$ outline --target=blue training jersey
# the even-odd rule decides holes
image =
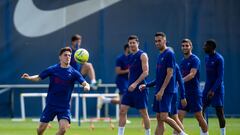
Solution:
[[[187,76],[190,72],[191,69],[193,68],[197,70],[197,72],[194,78],[186,82],[184,82],[185,89],[186,91],[186,95],[200,95],[202,94],[200,90],[200,61],[198,57],[195,55],[193,54],[191,55],[187,58],[183,58],[180,65],[180,69],[183,76],[183,77]]]
[[[205,85],[204,92],[209,92],[207,91],[212,90],[216,93],[224,93],[224,85],[223,81],[224,77],[224,60],[222,56],[218,53],[217,52],[212,55],[208,55],[205,57],[206,71],[206,80]]]
[[[180,69],[177,63],[176,65],[176,71],[175,69],[176,75],[176,82],[175,87],[176,85],[175,89],[176,87],[176,91],[177,93],[179,88],[180,91],[180,98],[183,99],[185,98],[185,89],[183,79],[181,74]]]
[[[158,92],[162,86],[165,80],[167,73],[167,68],[173,68],[173,75],[170,80],[170,81],[167,86],[164,92],[165,93],[176,93],[177,90],[175,88],[176,69],[175,68],[175,58],[174,54],[171,50],[167,48],[165,51],[160,54],[159,55],[157,61],[156,72],[156,76],[155,80],[152,81],[147,83],[146,87],[149,87],[156,86],[155,89],[155,94],[158,93]]]
[[[121,94],[122,94],[127,91],[128,87],[128,73],[124,73],[126,74],[118,74],[116,77],[116,84],[118,88],[119,89]],[[123,55],[118,56],[116,60],[116,65],[114,66],[119,67],[120,67],[121,70],[125,70],[129,68],[129,56],[124,55],[126,54],[121,54]]]
[[[85,80],[80,73],[71,66],[67,68],[62,68],[59,63],[55,65],[51,66],[39,74],[39,76],[42,80],[48,77],[49,77],[50,81],[46,101],[47,104],[52,105],[58,107],[64,108],[68,108],[70,107],[70,103],[71,96],[74,86],[75,81],[78,81],[81,85]]]
[[[133,83],[139,78],[143,71],[142,69],[142,65],[141,56],[144,52],[141,50],[140,50],[134,54],[130,54],[129,57],[129,77],[128,86],[129,86]],[[141,84],[145,84],[146,80],[145,79],[141,82],[140,82],[136,88],[137,89],[139,88],[137,87]]]
[[[165,93],[174,93],[176,92],[175,87],[175,62],[176,64],[174,53],[168,48],[158,56],[156,71],[156,86],[155,93],[157,93],[159,91],[163,84],[167,74],[167,70],[168,68],[172,68],[173,70],[173,75],[170,80],[170,81],[167,86],[164,92]]]

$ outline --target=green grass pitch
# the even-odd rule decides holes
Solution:
[[[29,118],[27,121],[21,122],[14,122],[10,120],[12,119],[0,119],[0,135],[32,135],[36,134],[36,129],[38,125],[38,123],[36,122],[32,122]],[[81,127],[78,127],[77,123],[73,123],[71,124],[71,128],[67,131],[66,135],[116,135],[117,133],[117,123],[112,123],[116,126],[113,130],[110,128],[110,124],[106,122],[96,122],[94,123],[95,129],[93,130],[90,129],[90,123],[83,123],[82,122]],[[142,127],[140,118],[130,118],[131,124],[127,124],[125,130],[125,135],[139,135],[144,134],[144,130]],[[240,135],[240,118],[227,118],[226,121],[227,135]],[[195,119],[191,118],[186,118],[184,121],[185,131],[190,135],[199,135],[200,130],[197,123]],[[218,122],[216,118],[210,118],[209,121],[209,134],[212,135],[219,135],[220,133]],[[45,135],[53,135],[56,133],[58,126],[56,122],[51,122],[52,128],[46,130]],[[154,130],[156,125],[156,121],[154,119],[152,122],[151,120],[151,125],[152,135],[154,134]],[[168,126],[166,126],[166,130],[165,134],[167,135],[171,135],[172,131],[172,129]]]

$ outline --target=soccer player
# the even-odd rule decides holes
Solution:
[[[184,84],[180,70],[180,69],[177,63],[176,63],[175,67],[176,67],[175,73],[176,77],[176,83],[175,85],[176,93],[174,93],[171,105],[171,109],[170,113],[171,119],[172,117],[182,130],[184,130],[184,126],[183,125],[179,119],[178,114],[178,88],[180,92],[180,100],[181,98],[180,102],[183,107],[184,107],[188,104],[187,103],[185,96],[185,89]],[[177,135],[177,131],[175,131],[174,130],[173,135]]]
[[[159,49],[160,53],[158,57],[156,71],[156,79],[145,85],[140,85],[140,89],[147,87],[157,86],[155,88],[155,95],[153,105],[153,111],[156,112],[157,124],[157,126],[155,132],[156,135],[163,135],[164,129],[164,122],[165,122],[170,125],[173,129],[177,131],[178,134],[182,135],[186,135],[186,134],[173,119],[168,116],[168,114],[171,110],[171,105],[174,93],[176,93],[175,84],[175,65],[176,65],[174,53],[168,47],[167,49],[166,41],[166,37],[165,33],[161,32],[157,32],[155,35],[155,44],[158,49]]]
[[[181,43],[181,47],[184,57],[181,62],[180,67],[181,72],[183,76],[184,84],[186,92],[186,96],[187,102],[188,103],[186,107],[181,106],[181,104],[180,103],[179,110],[179,118],[183,123],[183,119],[185,116],[187,111],[188,112],[193,112],[200,126],[202,131],[202,135],[208,135],[208,129],[207,124],[202,114],[202,94],[200,90],[200,81],[199,83],[200,75],[199,71],[200,67],[200,61],[198,57],[192,53],[192,48],[193,48],[191,40],[187,39],[183,39]]]
[[[175,73],[176,77],[176,81],[177,83],[175,85],[176,92],[173,95],[173,100],[172,98],[170,113],[169,113],[171,117],[178,125],[182,130],[184,130],[184,126],[183,125],[179,119],[177,109],[178,111],[177,103],[178,105],[178,87],[180,91],[180,96],[181,100],[180,101],[183,107],[184,105],[184,108],[187,104],[187,102],[185,96],[185,90],[183,81],[182,76],[178,65],[176,62],[176,72],[175,70],[176,74]],[[158,128],[158,129],[159,130],[155,131],[155,135],[162,135],[164,132],[165,127],[164,126],[163,124],[163,126],[164,128]],[[144,84],[140,85],[140,89],[144,89],[146,86],[147,85]],[[174,130],[173,135],[177,135],[177,131]]]
[[[125,44],[124,47],[124,53],[118,56],[116,60],[116,64],[115,71],[117,75],[116,80],[116,84],[119,91],[119,98],[111,98],[101,97],[101,99],[99,103],[98,107],[101,108],[103,103],[107,103],[120,104],[122,97],[122,95],[126,93],[128,89],[128,82],[129,64],[129,53],[130,53],[129,49],[129,45],[127,44]]]
[[[70,65],[71,55],[72,51],[70,47],[66,47],[61,49],[59,55],[60,63],[49,67],[38,75],[29,76],[29,74],[25,73],[20,77],[31,81],[37,82],[44,79],[48,77],[50,78],[50,80],[47,97],[46,100],[46,106],[41,116],[40,121],[39,128],[38,126],[37,133],[39,135],[43,135],[44,132],[48,126],[48,123],[53,120],[56,115],[58,119],[59,126],[58,133],[57,131],[56,135],[64,135],[70,123],[70,103],[71,96],[74,86],[74,82],[77,81],[83,86],[84,90],[88,91],[90,88],[89,84],[87,83],[80,73],[71,66]]]
[[[224,108],[223,109],[224,101],[224,81],[223,83],[224,75],[224,60],[222,56],[222,55],[215,51],[216,47],[216,42],[213,40],[207,40],[204,45],[204,47],[203,47],[206,54],[205,60],[206,72],[206,81],[203,93],[203,115],[204,113],[206,108],[211,105],[215,108],[217,116],[218,117],[221,135],[226,135],[225,123]]]
[[[143,119],[144,124],[145,128],[145,135],[150,135],[150,121],[147,109],[148,101],[148,90],[145,90],[141,92],[139,89],[139,85],[143,84],[145,83],[145,79],[148,75],[149,72],[148,57],[146,53],[139,49],[139,41],[137,36],[133,35],[132,35],[128,37],[128,42],[130,50],[132,54],[130,54],[129,63],[129,79],[128,84],[129,82],[128,90],[123,96],[121,101],[120,110],[120,118],[119,122],[118,135],[124,135],[124,131],[127,117],[127,113],[130,106],[131,107],[136,108],[140,113]]]
[[[77,52],[75,51],[81,47],[81,45],[82,37],[80,35],[76,34],[77,35],[72,36],[71,41],[71,46],[72,52],[70,65],[80,72],[84,77],[84,79],[87,75],[88,76],[91,82],[90,84],[91,88],[96,89],[97,89],[97,84],[96,80],[95,71],[92,64],[88,62],[86,62],[82,64],[77,63],[74,58],[74,53]]]

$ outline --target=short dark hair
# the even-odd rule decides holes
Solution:
[[[166,34],[163,32],[156,32],[155,37],[160,36],[165,37],[166,39]]]
[[[59,54],[60,57],[64,52],[69,51],[71,53],[72,53],[72,49],[69,47],[63,47],[65,48],[61,48]]]
[[[192,41],[190,39],[186,38],[184,39],[183,39],[181,43],[189,43],[192,47]]]
[[[73,42],[82,38],[82,36],[78,34],[74,34],[76,35],[72,36],[71,41]]]
[[[138,43],[139,40],[138,37],[135,35],[131,35],[128,37],[128,41],[131,40],[135,39]]]
[[[210,39],[206,41],[205,44],[210,46],[214,49],[216,49],[216,41],[214,39]]]
[[[128,47],[129,49],[129,45],[127,44],[124,45],[124,49],[125,51]]]

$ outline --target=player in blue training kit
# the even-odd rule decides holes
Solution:
[[[156,79],[153,81],[145,85],[141,85],[139,89],[144,89],[145,87],[149,87],[156,86],[155,89],[155,95],[153,103],[153,111],[156,112],[157,124],[155,132],[156,135],[162,135],[164,132],[164,122],[168,123],[173,129],[177,131],[177,133],[181,135],[185,135],[186,134],[173,119],[168,116],[168,113],[170,113],[172,100],[174,93],[176,93],[175,84],[175,59],[174,52],[168,48],[167,49],[166,42],[166,37],[165,33],[161,32],[157,32],[155,35],[155,43],[157,48],[159,49],[160,53],[157,60],[156,75]]]
[[[150,135],[150,121],[149,116],[147,111],[148,99],[148,90],[142,91],[142,93],[139,89],[139,85],[144,84],[145,84],[145,79],[148,75],[149,70],[148,63],[148,57],[146,53],[139,49],[139,44],[138,37],[134,35],[130,35],[132,36],[129,36],[128,41],[129,47],[132,54],[130,54],[129,63],[129,75],[128,90],[123,96],[121,101],[120,110],[120,117],[119,122],[118,135],[123,135],[124,133],[125,126],[126,122],[127,114],[129,107],[132,107],[138,109],[143,119],[144,124],[145,128],[145,135]]]
[[[38,75],[29,76],[26,72],[22,76],[22,78],[33,81],[39,81],[49,77],[50,82],[49,85],[48,92],[46,100],[46,106],[41,116],[40,120],[40,124],[37,130],[37,135],[42,135],[46,129],[48,125],[49,122],[53,120],[55,116],[57,116],[59,124],[59,129],[56,135],[63,135],[66,131],[69,126],[70,122],[71,113],[70,112],[70,102],[71,96],[74,86],[75,81],[77,81],[83,86],[84,90],[89,90],[90,88],[89,84],[87,83],[80,73],[71,66],[70,67],[71,52],[72,52],[71,48],[67,47],[61,49],[59,55],[60,63],[49,67]]]
[[[226,135],[225,123],[224,108],[223,110],[224,102],[224,81],[223,83],[224,75],[224,61],[223,57],[219,53],[215,51],[216,47],[216,42],[213,40],[207,40],[204,45],[204,50],[206,54],[205,60],[206,72],[206,80],[204,89],[203,94],[203,114],[208,106],[212,105],[215,108],[217,116],[219,121],[219,125],[221,129],[221,135]]]
[[[175,93],[174,93],[172,101],[171,106],[170,116],[174,119],[181,129],[184,130],[184,126],[183,125],[179,119],[178,114],[178,88],[180,92],[180,102],[181,106],[185,107],[187,104],[187,102],[185,96],[185,89],[183,80],[180,69],[177,63],[176,62],[175,70],[176,68],[175,72],[176,78],[175,77],[176,81],[175,87],[176,91]],[[178,134],[176,133],[178,132],[174,131],[173,135]]]
[[[73,67],[82,74],[84,78],[89,77],[91,83],[90,84],[91,88],[95,90],[97,89],[97,86],[99,82],[96,82],[96,78],[95,71],[92,64],[88,62],[87,62],[80,64],[75,61],[74,56],[75,53],[81,46],[82,37],[80,35],[76,34],[77,35],[72,36],[71,41],[71,46],[72,52],[70,65]]]
[[[127,92],[128,88],[128,82],[129,64],[129,46],[130,45],[126,44],[124,46],[124,53],[118,56],[116,60],[115,71],[117,75],[116,77],[116,81],[115,82],[117,87],[119,91],[119,98],[107,98],[102,96],[100,102],[99,100],[98,108],[101,108],[104,103],[120,104],[121,102],[122,96]]]
[[[200,90],[200,75],[199,71],[200,67],[200,61],[198,57],[196,55],[192,54],[192,42],[188,39],[183,39],[181,45],[182,43],[182,47],[181,48],[184,55],[184,57],[181,62],[180,67],[181,72],[183,76],[184,84],[186,93],[186,97],[187,103],[188,103],[186,107],[182,107],[180,103],[179,109],[180,109],[179,114],[179,118],[183,123],[183,119],[185,116],[187,111],[188,112],[193,112],[201,128],[203,133],[201,134],[206,135],[208,135],[208,129],[207,124],[202,114],[202,94]]]

